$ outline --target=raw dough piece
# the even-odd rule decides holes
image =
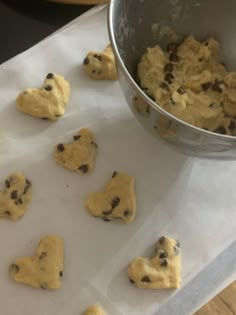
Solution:
[[[150,259],[143,257],[138,257],[133,260],[130,264],[128,268],[128,272],[130,279],[131,283],[135,284],[138,288],[158,289],[167,288],[177,288],[180,286],[181,276],[180,278],[181,267],[180,252],[179,248],[180,246],[178,242],[171,238],[167,237],[161,237],[156,245],[156,251],[154,257]]]
[[[8,219],[13,221],[18,219],[23,216],[27,209],[28,205],[31,200],[31,183],[22,173],[18,172],[10,175],[5,181],[5,186],[4,190],[0,192],[0,217]]]
[[[167,51],[163,51],[159,46],[148,48],[146,52],[142,57],[138,65],[138,76],[140,80],[140,84],[144,91],[162,107],[167,111],[186,122],[200,128],[218,133],[231,135],[235,133],[234,129],[228,127],[233,126],[232,121],[236,114],[236,73],[227,73],[224,65],[219,62],[219,43],[212,38],[202,43],[198,42],[193,36],[189,36],[181,44],[171,43],[167,46]]]
[[[85,315],[106,315],[106,312],[98,305],[93,305],[95,306],[91,306],[82,314]]]
[[[105,221],[110,221],[113,219],[119,219],[123,220],[123,222],[128,224],[133,222],[136,214],[136,198],[134,188],[134,178],[126,174],[114,172],[112,177],[102,192],[98,192],[92,193],[88,196],[85,202],[85,206],[87,209],[93,216],[100,217]]]
[[[133,105],[136,111],[142,116],[148,116],[150,113],[150,107],[141,97],[137,96],[135,97],[134,97],[133,101]]]
[[[46,77],[43,86],[39,89],[33,88],[29,88],[24,91],[18,95],[16,102],[17,102],[17,108],[24,113],[36,117],[43,119],[47,119],[56,120],[65,114],[65,108],[69,100],[70,92],[70,87],[68,82],[61,76],[55,74],[49,73]]]
[[[67,144],[63,144],[61,143],[56,146],[54,154],[55,161],[62,166],[66,168],[77,172],[81,175],[87,174],[93,170],[97,153],[97,145],[95,142],[95,138],[93,133],[89,129],[83,128],[74,136],[74,142]]]
[[[50,289],[57,289],[61,287],[61,281],[63,274],[63,243],[62,239],[57,236],[45,236],[40,242],[37,249],[35,256],[30,257],[26,257],[18,259],[10,266],[9,271],[11,277],[16,281],[24,284],[29,285],[35,288]]]
[[[95,80],[117,80],[117,74],[115,58],[110,44],[105,48],[105,50],[101,52],[93,51],[89,52],[83,62],[83,67],[86,74],[91,78]]]

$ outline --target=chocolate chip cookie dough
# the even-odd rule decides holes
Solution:
[[[192,36],[188,36],[181,44],[173,43],[169,43],[165,52],[158,45],[152,48],[147,48],[138,65],[138,74],[141,88],[164,109],[175,116],[188,123],[200,128],[221,134],[236,135],[235,127],[236,107],[236,72],[227,72],[226,68],[219,60],[219,44],[215,39],[211,38],[201,43]]]
[[[140,288],[154,289],[171,288],[177,288],[180,286],[181,278],[180,274],[181,270],[180,250],[180,246],[179,242],[169,237],[162,236],[158,241],[156,245],[155,254],[151,259],[143,257],[137,257],[129,264],[128,271],[130,282]]]
[[[0,218],[3,218],[15,221],[24,215],[27,210],[29,204],[31,200],[31,181],[26,178],[23,173],[17,172],[8,176],[5,181],[5,185],[4,189],[0,193]]]
[[[95,136],[90,130],[86,128],[82,128],[74,137],[74,142],[67,144],[60,143],[55,147],[54,154],[54,158],[57,163],[62,166],[70,170],[75,171],[81,175],[87,174],[93,170],[96,158],[97,152],[98,147],[95,141]]]
[[[33,88],[29,88],[19,94],[16,101],[18,109],[22,112],[29,115],[43,119],[47,119],[56,120],[64,115],[65,109],[69,100],[70,92],[70,86],[68,82],[61,76],[51,73],[46,76],[43,86],[39,89]]]
[[[30,257],[26,257],[18,259],[10,266],[9,271],[10,276],[17,282],[24,284],[29,285],[35,288],[50,289],[56,289],[60,288],[62,283],[63,269],[63,243],[62,239],[57,236],[51,235],[43,238],[40,242],[37,249],[35,256]]]
[[[110,44],[102,52],[92,51],[88,53],[83,62],[83,67],[85,72],[91,79],[98,80],[117,80],[117,74],[115,58]]]
[[[100,217],[105,221],[110,221],[113,219],[120,219],[127,224],[132,223],[135,217],[136,213],[136,198],[134,188],[134,178],[124,173],[120,173],[114,172],[111,179],[107,184],[102,192],[98,192],[92,193],[88,196],[85,202],[85,206],[87,209],[93,216]]]

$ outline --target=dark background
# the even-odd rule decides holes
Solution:
[[[12,57],[29,48],[50,34],[91,8],[92,6],[67,5],[50,3],[45,0],[30,0],[26,1],[22,0],[0,0],[0,63],[2,63]]]

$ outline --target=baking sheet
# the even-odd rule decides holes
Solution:
[[[153,254],[154,244],[159,237],[167,234],[179,240],[182,248],[183,274],[182,288],[178,292],[181,301],[181,291],[225,249],[235,240],[236,230],[235,192],[236,182],[236,162],[230,161],[225,162],[205,160],[189,157],[176,152],[150,136],[136,121],[127,106],[119,86],[119,82],[100,82],[92,81],[84,75],[81,64],[87,52],[94,49],[102,50],[108,43],[106,23],[106,7],[99,6],[24,53],[14,58],[0,66],[0,176],[2,180],[10,173],[20,169],[33,181],[33,199],[29,210],[22,219],[16,222],[0,220],[0,287],[1,305],[0,314],[9,315],[79,315],[89,304],[100,303],[111,315],[151,315],[174,297],[176,291],[155,290],[151,291],[137,289],[129,283],[126,271],[127,263],[136,256]],[[8,266],[17,256],[32,255],[41,237],[53,233],[57,234],[63,238],[65,243],[65,268],[63,278],[63,287],[59,290],[51,292],[33,289],[13,282],[8,276]],[[83,200],[89,192],[99,190],[107,182],[114,170],[126,172],[135,177],[138,207],[136,220],[130,225],[114,222],[108,223],[90,216],[84,209]],[[20,91],[27,87],[40,86],[47,72],[54,72],[62,75],[71,82],[72,95],[65,116],[57,122],[42,121],[18,112],[15,105],[15,98]],[[82,127],[89,127],[95,132],[99,148],[99,152],[94,173],[83,177],[62,168],[55,164],[52,157],[53,148],[56,143],[71,140],[74,133]]]

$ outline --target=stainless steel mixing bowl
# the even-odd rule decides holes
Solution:
[[[213,133],[195,127],[184,122],[165,111],[141,90],[136,82],[136,75],[137,63],[147,47],[151,47],[157,44],[164,48],[167,43],[182,39],[188,35],[193,34],[198,40],[204,40],[212,36],[220,41],[221,59],[230,71],[236,71],[236,0],[230,0],[117,0],[111,0],[108,15],[108,27],[111,44],[117,61],[120,84],[130,108],[140,123],[155,136],[163,139],[177,149],[190,155],[223,159],[236,159],[236,137]]]

